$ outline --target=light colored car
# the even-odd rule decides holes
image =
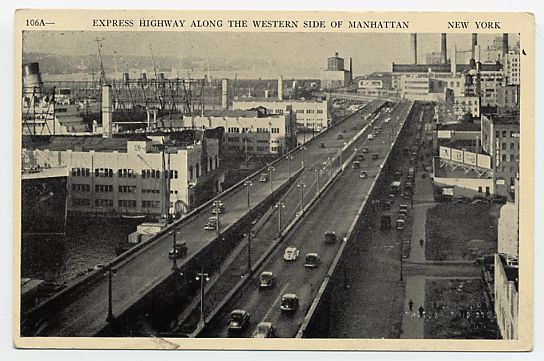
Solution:
[[[255,338],[271,338],[275,337],[276,330],[275,329],[271,322],[262,322],[260,323],[259,323],[252,337]]]
[[[298,257],[300,252],[299,251],[296,247],[292,247],[292,246],[286,248],[284,253],[284,257],[283,257],[285,261],[296,261],[296,260]]]
[[[267,182],[269,178],[269,177],[268,173],[262,173],[260,176],[260,177],[259,181],[262,182]]]
[[[366,179],[368,175],[367,172],[368,171],[361,171],[360,174],[360,178],[362,179]]]
[[[217,224],[217,218],[215,217],[210,217],[208,220],[208,221],[204,227],[205,230],[216,230]]]

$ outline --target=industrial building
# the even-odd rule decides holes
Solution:
[[[233,110],[249,110],[261,107],[267,109],[267,114],[283,114],[291,109],[296,116],[297,131],[314,131],[318,132],[328,128],[328,105],[326,101],[316,100],[280,100],[272,98],[261,98],[258,99],[234,100],[232,106]]]
[[[338,56],[340,55],[336,51],[335,56],[327,58],[327,68],[321,71],[320,75],[321,83],[321,89],[333,90],[338,88],[342,88],[350,85],[352,81],[353,77],[352,68],[352,60],[350,57],[349,64],[349,68],[347,71],[345,68],[344,59]]]
[[[56,136],[41,140],[35,139],[31,146],[23,150],[26,158],[33,159],[35,164],[45,167],[67,166],[68,170],[68,209],[70,213],[98,215],[109,217],[134,216],[148,216],[152,218],[158,218],[166,216],[179,216],[197,206],[221,191],[222,175],[219,165],[219,147],[218,140],[203,137],[197,138],[178,133],[167,134],[159,133],[143,136],[104,138],[100,137]]]
[[[227,110],[209,111],[204,115],[194,115],[175,118],[166,116],[157,120],[156,128],[170,131],[174,130],[193,129],[199,130],[224,128],[221,154],[230,155],[263,156],[276,156],[284,154],[295,146],[296,122],[296,114],[288,107],[282,115],[275,112],[268,114],[268,109],[261,107],[250,110]]]

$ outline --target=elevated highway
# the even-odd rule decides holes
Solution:
[[[64,290],[22,316],[21,334],[25,336],[94,336],[110,324],[106,319],[109,304],[108,299],[111,294],[112,315],[118,316],[123,314],[164,281],[175,271],[196,257],[207,247],[221,239],[222,233],[234,226],[276,192],[279,187],[285,186],[292,176],[304,166],[310,166],[322,161],[321,143],[330,144],[338,142],[338,135],[343,132],[340,128],[349,123],[349,118],[332,127],[307,143],[291,152],[288,157],[283,157],[272,163],[271,182],[259,182],[260,171],[247,178],[252,184],[249,188],[250,208],[247,204],[248,190],[243,181],[226,191],[218,197],[225,204],[226,212],[220,216],[220,235],[213,231],[204,230],[204,226],[211,215],[212,201],[206,203],[182,219],[170,225],[155,237],[122,254],[105,267],[106,271],[98,270],[86,277],[78,283]],[[172,246],[174,233],[176,238],[187,242],[188,250],[187,258],[179,260],[175,266],[168,257],[168,253]],[[378,101],[369,104],[358,113],[370,114],[385,103]],[[109,277],[108,269],[114,270],[114,275]],[[345,137],[353,136],[357,132],[351,131]],[[224,249],[226,255],[230,249]]]
[[[228,319],[230,311],[236,309],[246,310],[251,316],[249,327],[235,337],[251,337],[260,322],[271,322],[277,328],[277,336],[286,338],[295,337],[304,323],[307,316],[333,263],[337,261],[337,256],[347,239],[354,223],[359,217],[362,204],[369,199],[377,180],[380,176],[394,141],[401,130],[412,106],[413,102],[400,102],[391,113],[382,112],[375,120],[373,126],[380,125],[382,129],[380,134],[372,139],[367,138],[366,133],[344,149],[345,169],[330,186],[328,191],[324,193],[287,234],[282,242],[244,288],[227,303],[222,313],[217,315],[199,335],[201,337],[228,337]],[[300,305],[297,311],[292,314],[285,314],[280,309],[282,294],[295,293],[299,299]],[[274,288],[266,290],[258,290],[258,276],[261,271],[272,271],[277,277],[277,282]],[[304,267],[304,255],[313,251],[321,257],[321,263],[317,268],[309,269]],[[287,262],[282,259],[286,246],[293,246],[300,250],[300,258],[295,262]],[[365,158],[361,163],[361,169],[352,169],[350,159],[362,152],[362,148],[368,148],[368,153],[364,153]],[[334,245],[324,245],[323,236],[326,231],[334,231],[341,240]],[[367,178],[361,178],[359,173],[363,170],[367,171]],[[371,156],[376,153],[377,160]]]

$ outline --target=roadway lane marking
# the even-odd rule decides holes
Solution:
[[[287,283],[282,289],[272,305],[267,312],[261,322],[264,322],[268,317],[272,311],[273,311],[276,304],[281,298],[283,295],[286,289],[289,285],[289,283]]]

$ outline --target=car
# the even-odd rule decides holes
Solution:
[[[325,145],[322,141],[320,144],[320,148],[325,148]]]
[[[247,311],[240,309],[234,309],[230,314],[229,320],[228,327],[229,332],[235,332],[242,331],[249,326],[250,315]]]
[[[402,212],[399,211],[398,216],[397,214],[397,219],[405,220],[406,218],[406,213]]]
[[[408,205],[406,204],[400,204],[399,207],[400,210],[406,210],[407,213],[408,210]]]
[[[379,159],[379,154],[377,153],[373,153],[372,158],[374,160]]]
[[[336,243],[338,240],[338,238],[335,232],[331,231],[327,231],[324,235],[324,243],[327,244],[336,244]]]
[[[357,126],[355,125],[354,124],[351,128],[351,130],[357,130]]]
[[[380,218],[380,229],[383,230],[390,229],[391,227],[391,215],[389,214],[382,214]]]
[[[299,305],[299,300],[296,294],[288,293],[289,294],[284,294],[281,299],[280,311],[284,312],[294,312],[298,309]]]
[[[341,131],[341,133],[346,133],[346,128],[342,128]]]
[[[261,289],[270,288],[274,287],[274,286],[276,282],[276,277],[272,272],[268,271],[264,271],[260,273],[259,282],[259,288]]]
[[[394,179],[399,180],[401,178],[402,172],[400,171],[396,171],[394,174]]]
[[[205,226],[204,227],[205,230],[216,230],[217,224],[217,218],[215,217],[210,217],[207,222]]]
[[[355,169],[360,169],[361,166],[360,161],[356,161],[358,160],[352,162],[352,168]]]
[[[170,250],[168,255],[170,259],[175,259],[188,256],[187,255],[188,249],[185,241],[181,241],[183,242],[176,242],[175,246]]]
[[[304,267],[309,268],[315,268],[319,265],[320,261],[320,258],[317,253],[307,253],[305,257],[305,260]]]
[[[344,139],[344,138],[342,134],[338,134],[337,139]]]
[[[361,171],[360,174],[359,178],[360,177],[362,179],[366,179],[368,175],[367,172],[368,171]]]
[[[261,173],[259,180],[261,182],[267,182],[269,178],[269,177],[268,173],[264,172],[266,173]]]
[[[370,148],[366,147],[362,149],[362,153],[369,153],[369,149]]]
[[[387,200],[383,202],[383,209],[386,210],[390,210],[391,208],[392,202],[391,200]]]
[[[358,154],[357,155],[357,160],[362,161],[366,160],[365,159],[364,154],[360,153]]]
[[[368,140],[373,140],[374,139],[374,135],[372,134],[368,134],[367,137]]]
[[[401,219],[397,219],[396,224],[396,229],[401,231],[404,230],[405,226],[405,221]]]
[[[283,257],[285,261],[296,261],[297,257],[298,259],[299,253],[300,251],[295,247],[290,246],[292,247],[286,247]]]
[[[276,329],[275,328],[271,322],[262,322],[258,324],[256,329],[252,337],[255,338],[271,338],[275,337],[276,333]]]

